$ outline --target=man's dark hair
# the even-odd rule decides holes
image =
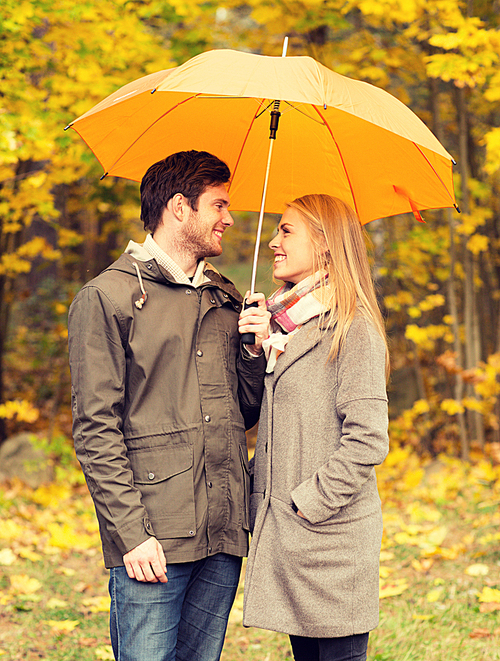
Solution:
[[[162,160],[155,163],[148,169],[143,178],[140,186],[141,198],[141,219],[144,224],[144,229],[153,233],[161,222],[164,210],[168,202],[175,194],[180,193],[186,197],[190,206],[196,212],[198,208],[198,199],[208,187],[215,186],[228,182],[230,178],[230,171],[227,165],[217,157],[207,152],[192,150],[175,153]]]

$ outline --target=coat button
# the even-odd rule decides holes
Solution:
[[[191,295],[192,291],[189,289],[185,291],[186,295]]]
[[[203,357],[203,352],[202,350],[198,350],[197,352],[197,356],[201,357],[202,355]]]
[[[207,423],[211,421],[211,417],[208,415],[207,414],[204,418]]]
[[[215,298],[214,300],[213,298],[209,301],[213,304],[215,304],[216,300],[215,302]]]
[[[212,551],[212,547],[208,547],[208,552],[211,553]]]
[[[151,472],[148,474],[148,478],[149,480],[153,480],[155,478],[155,474]]]
[[[226,298],[228,298],[228,294],[226,293],[223,294],[224,298],[228,299]]]
[[[194,536],[195,534],[195,532],[191,530],[189,532],[189,536]]]
[[[211,488],[212,488],[213,485],[211,481],[208,481],[207,484],[208,487]]]
[[[152,264],[148,263],[146,265],[146,269],[147,267],[150,271],[153,268]]]

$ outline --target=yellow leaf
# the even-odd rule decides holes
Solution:
[[[500,603],[500,589],[491,588],[486,586],[479,595],[478,598],[479,602],[489,603],[491,602]]]
[[[24,574],[22,575],[11,575],[10,580],[11,584],[10,591],[15,594],[33,594],[42,587],[42,583],[35,578],[31,578],[30,576]]]
[[[488,575],[489,571],[489,567],[484,564],[477,563],[469,566],[465,569],[465,573],[470,576],[484,576]]]
[[[20,557],[31,561],[32,562],[37,562],[41,560],[43,556],[40,554],[34,551],[29,548],[21,548],[18,552]]]
[[[379,598],[382,599],[391,597],[399,595],[409,588],[409,585],[406,579],[397,579],[394,583],[387,585],[381,585],[380,587]]]
[[[82,600],[82,604],[88,611],[93,613],[104,612],[109,612],[110,608],[110,600],[109,596],[99,596],[97,597],[92,597]]]
[[[438,601],[442,595],[443,593],[443,588],[437,588],[428,592],[426,596],[426,599],[428,603],[433,603]]]
[[[426,621],[430,620],[434,617],[436,617],[434,615],[426,614],[427,615],[421,614],[413,614],[412,617],[413,620],[422,621]]]
[[[0,551],[0,565],[5,566],[9,566],[15,563],[18,557],[13,553],[11,549],[6,548],[1,550]]]
[[[76,620],[65,620],[61,621],[49,620],[42,620],[42,622],[48,626],[53,630],[60,633],[73,631],[78,625],[79,627],[80,622]]]
[[[111,645],[107,645],[97,648],[95,651],[95,656],[97,660],[104,661],[114,661],[114,656],[113,651]]]
[[[386,562],[394,559],[394,553],[386,551],[381,551],[380,556],[380,561],[382,562]]]
[[[389,577],[392,572],[393,574],[394,569],[388,567],[382,566],[380,566],[379,570],[379,574],[380,578],[387,578]]]
[[[49,609],[55,609],[64,608],[68,606],[68,602],[54,597],[48,600],[46,606]]]

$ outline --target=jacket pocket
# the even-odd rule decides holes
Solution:
[[[193,454],[191,444],[179,443],[173,445],[130,451],[128,454],[134,477],[134,482],[141,492],[142,500],[151,520],[155,534],[160,539],[192,537],[196,534],[196,525],[193,471]]]

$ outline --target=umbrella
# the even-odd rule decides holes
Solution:
[[[335,73],[312,58],[303,56],[275,57],[224,49],[205,52],[174,68],[151,74],[125,85],[70,124],[92,150],[104,168],[104,174],[140,181],[149,166],[171,153],[192,149],[204,150],[216,155],[227,163],[232,173],[229,189],[232,209],[281,213],[285,202],[310,192],[325,193],[341,198],[354,208],[363,224],[378,218],[422,210],[455,206],[452,176],[452,158],[422,121],[406,106],[387,92],[370,84]],[[278,119],[279,127],[271,161],[269,137],[275,138]],[[252,290],[255,281],[255,257]],[[273,125],[270,136],[270,115]]]

